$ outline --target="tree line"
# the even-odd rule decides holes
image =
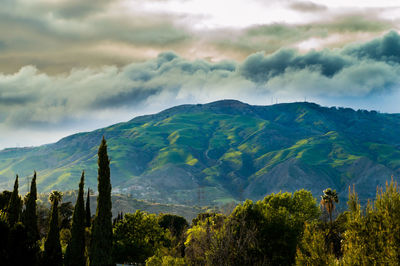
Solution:
[[[0,195],[0,265],[46,265],[50,266],[67,265],[115,265],[112,256],[112,238],[111,187],[109,161],[106,141],[103,137],[98,150],[98,192],[96,214],[91,218],[89,189],[85,209],[84,194],[84,171],[81,176],[76,204],[72,211],[72,221],[60,218],[60,213],[68,213],[69,204],[64,205],[63,211],[60,205],[62,201],[62,193],[58,191],[51,192],[49,198],[51,205],[47,228],[41,230],[41,220],[39,216],[40,210],[37,206],[36,171],[31,182],[30,191],[22,200],[18,192],[18,175],[16,176],[13,192],[3,191]],[[44,230],[46,234],[42,235]]]
[[[249,200],[237,205],[228,215],[212,211],[198,214],[189,224],[183,217],[171,214],[151,214],[139,210],[134,213],[120,213],[113,219],[111,211],[111,189],[109,161],[106,142],[103,138],[98,151],[98,192],[96,213],[91,216],[89,190],[85,203],[84,186],[84,172],[82,172],[75,206],[62,202],[63,193],[56,191],[50,193],[49,200],[51,204],[47,219],[43,219],[43,207],[37,206],[36,172],[33,176],[29,192],[22,199],[18,192],[18,175],[15,179],[13,192],[3,191],[0,195],[0,265],[113,265],[118,264],[153,265],[396,265],[400,264],[400,190],[393,180],[384,187],[377,190],[376,198],[368,202],[367,206],[361,206],[355,188],[349,189],[348,209],[342,212],[335,211],[335,205],[338,201],[338,196],[335,190],[329,188],[323,191],[319,204],[310,191],[302,190],[291,193],[279,193],[268,195],[262,200],[255,202]]]

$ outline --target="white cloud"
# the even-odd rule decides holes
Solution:
[[[400,77],[400,59],[396,52],[400,47],[400,36],[393,32],[384,37],[364,44],[355,45],[339,50],[312,51],[306,54],[301,54],[294,50],[282,50],[270,55],[259,53],[250,56],[242,63],[227,61],[212,63],[202,60],[189,61],[171,52],[161,54],[155,59],[139,63],[133,63],[121,68],[114,66],[74,69],[69,74],[50,75],[39,72],[35,66],[26,66],[13,74],[0,74],[0,129],[0,147],[31,144],[36,144],[41,141],[34,141],[32,136],[39,136],[42,131],[41,142],[45,143],[74,130],[78,131],[89,130],[130,119],[137,115],[154,112],[180,104],[191,103],[204,103],[217,100],[231,98],[254,104],[269,104],[271,99],[282,101],[314,100],[321,103],[350,106],[355,108],[367,106],[384,111],[400,112],[396,99],[400,101],[399,91]],[[24,138],[23,130],[30,137]],[[9,137],[13,130],[17,133]]]
[[[254,104],[270,103],[270,98],[287,101],[313,99],[322,103],[353,106],[371,106],[384,111],[399,112],[395,99],[399,99],[398,86],[400,74],[398,56],[368,54],[368,49],[376,50],[374,44],[364,50],[351,53],[346,50],[322,50],[327,47],[339,48],[350,42],[368,40],[381,35],[392,28],[398,28],[400,15],[396,1],[318,1],[238,0],[227,1],[219,0],[124,0],[102,1],[4,0],[0,12],[0,95],[0,147],[45,143],[75,131],[88,130],[129,119],[136,115],[158,111],[182,103],[202,103],[227,98],[233,98]],[[271,60],[282,53],[284,47],[299,47],[305,51],[316,49],[322,51],[302,54],[289,50],[286,64]],[[164,50],[176,50],[182,57],[167,53],[157,57]],[[258,51],[265,51],[265,55],[259,54],[247,57]],[[259,64],[249,68],[247,75],[244,70],[255,63]],[[236,61],[218,62],[228,58]],[[398,44],[388,40],[389,46]],[[385,58],[394,62],[385,62]]]

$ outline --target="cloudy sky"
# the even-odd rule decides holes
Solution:
[[[380,0],[349,1],[345,0],[307,1],[285,0],[76,0],[0,0],[0,148],[35,145],[52,142],[72,133],[90,130],[127,120],[139,115],[157,112],[165,108],[184,103],[204,103],[225,98],[236,99],[252,104],[268,105],[273,102],[312,101],[328,106],[344,106],[356,109],[373,109],[383,112],[400,113],[400,5],[399,1]]]

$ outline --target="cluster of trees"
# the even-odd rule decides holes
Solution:
[[[232,212],[227,215],[215,212],[200,213],[190,224],[182,217],[170,214],[151,214],[141,211],[119,215],[112,222],[110,171],[106,143],[103,137],[98,154],[98,194],[96,214],[91,218],[88,193],[85,208],[84,193],[84,173],[82,173],[75,206],[62,202],[62,193],[55,191],[50,194],[51,209],[45,223],[41,219],[43,208],[37,205],[36,172],[33,177],[30,191],[22,200],[18,193],[18,176],[12,192],[5,191],[0,194],[0,256],[2,265],[113,265],[120,263],[155,265],[338,265],[397,265],[400,261],[400,190],[395,182],[386,185],[385,189],[379,189],[375,200],[362,207],[354,189],[349,191],[348,210],[341,213],[335,212],[335,205],[338,201],[338,196],[335,190],[329,189],[324,190],[319,204],[309,191],[301,190],[291,193],[280,193],[268,195],[262,200],[255,202],[248,200],[236,206]]]
[[[62,205],[62,193],[57,191],[50,193],[49,199],[51,206],[48,216],[42,206],[38,208],[37,204],[36,171],[32,179],[30,191],[22,200],[18,192],[18,175],[15,181],[13,192],[3,191],[0,195],[0,251],[1,265],[47,265],[51,266],[66,265],[113,265],[112,250],[112,235],[111,190],[109,160],[107,153],[107,145],[105,139],[103,138],[98,151],[98,192],[96,215],[91,218],[89,189],[85,209],[84,194],[84,171],[80,180],[78,194],[75,207],[72,207],[70,202]]]

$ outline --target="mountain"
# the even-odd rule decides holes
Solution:
[[[338,190],[342,199],[346,197],[349,185],[354,185],[362,200],[375,196],[377,186],[382,185],[393,176],[400,176],[400,115],[333,107],[329,108],[306,102],[279,104],[268,106],[254,106],[232,100],[224,100],[202,105],[184,105],[171,108],[157,114],[138,117],[126,122],[90,132],[72,135],[52,144],[29,148],[13,148],[0,151],[0,189],[11,189],[15,174],[21,175],[20,191],[24,192],[23,177],[31,175],[34,169],[38,172],[38,188],[40,192],[77,189],[81,171],[85,169],[88,186],[96,189],[97,177],[97,151],[102,135],[106,137],[110,154],[113,192],[129,194],[136,198],[174,204],[201,205],[219,204],[247,198],[258,199],[271,192],[292,191],[302,188],[310,190],[318,198],[324,188],[331,187]]]

